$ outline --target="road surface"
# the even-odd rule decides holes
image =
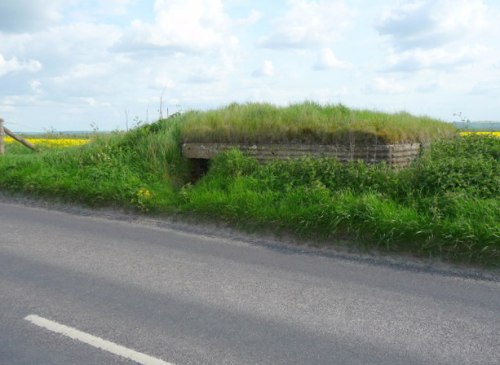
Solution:
[[[289,247],[259,245],[240,240],[212,237],[145,224],[78,215],[0,202],[0,365],[27,364],[317,364],[500,364],[500,285],[498,281],[468,278],[442,272],[407,270],[404,266],[377,264],[319,253],[303,252]]]

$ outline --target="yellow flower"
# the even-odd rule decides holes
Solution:
[[[137,193],[138,198],[147,199],[151,198],[151,193],[148,189],[144,188],[140,188]]]
[[[144,212],[149,211],[151,202],[151,199],[153,195],[152,192],[145,188],[140,188],[140,190],[139,188],[133,197],[132,196],[131,203],[132,203],[138,208]]]

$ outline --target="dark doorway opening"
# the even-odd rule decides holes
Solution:
[[[189,159],[191,166],[191,171],[190,178],[191,182],[195,182],[204,176],[208,171],[210,164],[210,160],[208,159]]]

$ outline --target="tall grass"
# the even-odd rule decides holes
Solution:
[[[195,111],[187,112],[181,117],[183,121],[182,138],[184,142],[218,142],[241,143],[295,143],[348,144],[354,137],[358,142],[379,143],[396,143],[411,142],[428,143],[439,138],[448,138],[456,135],[456,129],[450,124],[426,117],[416,117],[404,112],[393,114],[363,110],[350,109],[342,105],[329,105],[323,106],[310,102],[282,107],[277,107],[270,104],[253,103],[245,104],[234,104],[215,110],[203,112]]]

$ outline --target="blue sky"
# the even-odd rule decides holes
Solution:
[[[496,0],[303,0],[164,0],[150,1],[128,0],[17,0],[0,2],[0,115],[11,129],[19,131],[88,130],[95,126],[102,130],[123,129],[140,121],[150,122],[158,118],[161,99],[163,115],[181,110],[214,108],[233,102],[268,102],[281,105],[307,100],[394,112],[403,110],[451,121],[458,120],[457,113],[470,120],[500,121],[500,21],[500,3]]]

